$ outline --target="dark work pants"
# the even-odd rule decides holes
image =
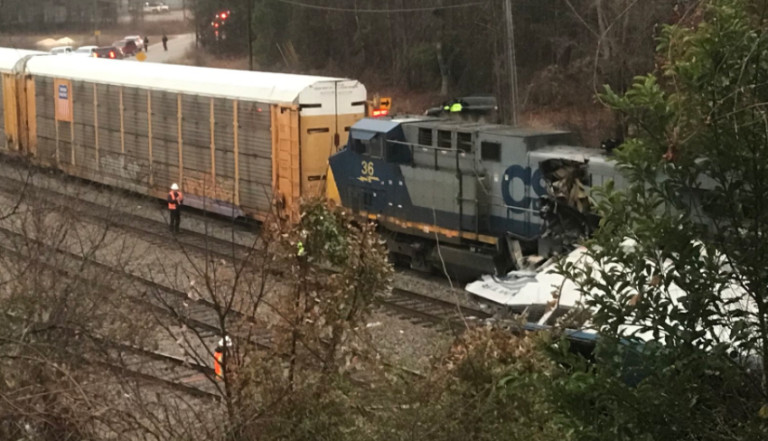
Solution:
[[[176,233],[180,232],[180,208],[178,208],[174,210],[169,210],[170,212],[170,228],[171,232],[175,232]]]

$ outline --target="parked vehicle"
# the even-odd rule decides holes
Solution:
[[[138,35],[131,35],[133,36],[128,36],[124,37],[124,40],[128,41],[132,41],[136,44],[137,48],[137,51],[141,51],[144,50],[144,39],[142,36]]]
[[[118,59],[122,59],[126,57],[120,48],[115,46],[107,46],[105,47],[100,47],[94,50],[93,55],[94,57],[99,58]]]
[[[61,55],[70,54],[74,51],[73,50],[72,46],[62,46],[58,47],[55,47],[50,50],[50,54],[55,55]]]
[[[137,43],[132,40],[124,39],[113,43],[113,46],[120,48],[125,56],[129,57],[135,55],[138,51]]]
[[[99,47],[95,46],[82,46],[78,48],[73,52],[72,53],[73,55],[82,56],[93,57],[94,55],[94,51]]]
[[[143,7],[143,12],[146,13],[156,14],[163,13],[170,13],[170,9],[169,6],[162,3],[152,2],[146,2]]]

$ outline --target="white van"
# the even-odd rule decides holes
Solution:
[[[74,51],[72,46],[62,46],[60,47],[55,47],[50,50],[50,54],[55,55],[59,55],[70,54]]]
[[[94,56],[94,51],[99,47],[95,46],[80,46],[82,47],[76,48],[78,49],[71,53],[74,55],[92,57]]]

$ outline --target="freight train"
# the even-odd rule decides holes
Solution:
[[[569,133],[555,130],[537,130],[465,121],[421,117],[389,120],[364,119],[352,126],[348,145],[329,159],[328,197],[364,216],[377,221],[386,235],[390,253],[398,260],[418,270],[442,269],[460,278],[470,278],[481,274],[506,273],[509,269],[522,266],[522,255],[536,253],[544,255],[589,235],[597,225],[597,215],[591,211],[589,188],[612,180],[621,183],[622,179],[604,151],[574,146]]]
[[[301,200],[323,194],[363,216],[377,221],[387,238],[392,257],[418,270],[444,269],[466,278],[482,273],[503,272],[521,264],[523,254],[544,253],[588,234],[596,225],[587,194],[589,187],[620,178],[603,152],[574,146],[568,133],[554,130],[536,130],[425,116],[386,120],[365,118],[366,90],[360,82],[351,79],[242,71],[123,61],[50,56],[44,53],[0,48],[0,152],[23,155],[36,164],[57,169],[71,175],[163,199],[171,183],[178,182],[185,192],[187,205],[223,214],[263,219],[275,214],[295,220]]]
[[[0,151],[23,154],[36,164],[58,169],[68,174],[163,199],[172,183],[180,184],[186,195],[184,204],[221,213],[263,219],[275,213],[288,217],[296,215],[300,199],[324,194],[328,157],[346,143],[350,126],[365,115],[366,89],[359,81],[339,78],[270,73],[49,55],[43,53],[0,48],[0,101]]]

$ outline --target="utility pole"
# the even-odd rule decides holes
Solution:
[[[247,24],[248,52],[249,66],[249,70],[254,71],[252,39],[253,41],[252,30],[252,6],[253,0],[246,0],[247,4],[247,18],[246,16]]]
[[[96,31],[100,29],[100,23],[101,17],[99,0],[94,0],[92,8],[93,8],[92,23],[92,32],[95,37]]]
[[[505,43],[507,63],[509,75],[509,119],[511,124],[516,126],[518,123],[519,100],[518,95],[517,72],[514,33],[514,29],[512,9],[512,0],[505,0],[504,7],[505,11],[506,33]]]

